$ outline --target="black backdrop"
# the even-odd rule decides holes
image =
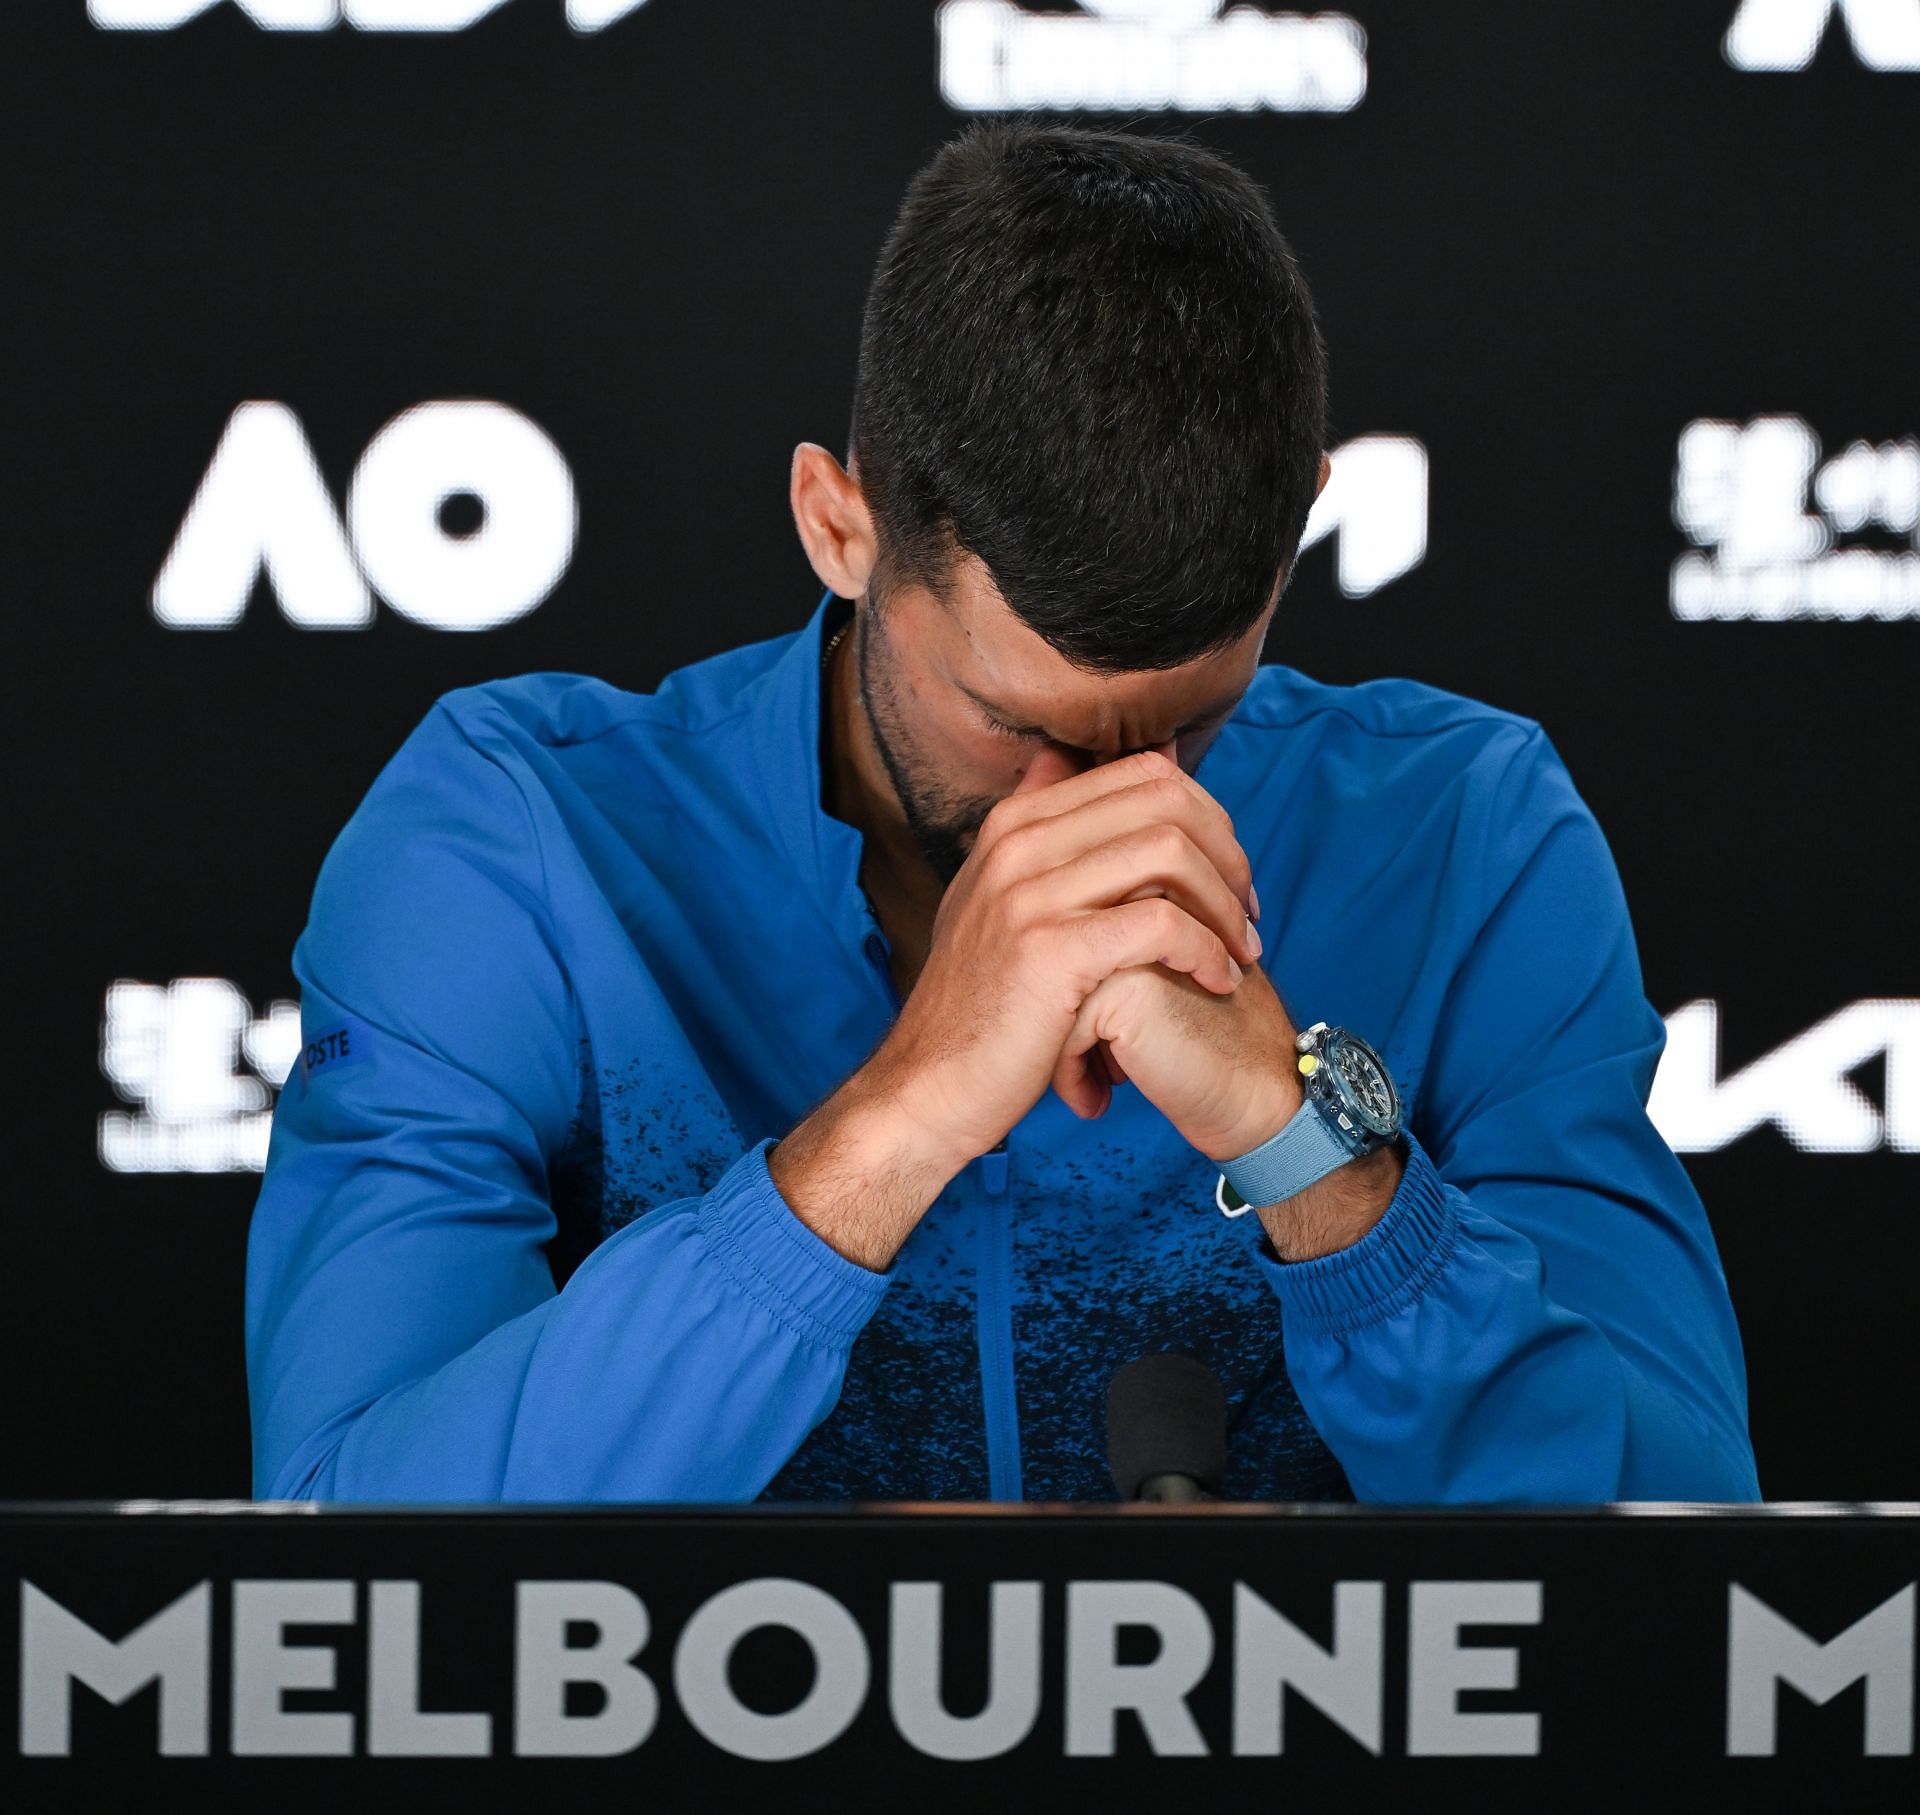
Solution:
[[[797,626],[817,599],[783,503],[792,444],[842,446],[862,290],[902,184],[964,116],[942,97],[936,0],[650,0],[599,30],[574,29],[560,0],[509,0],[461,29],[377,31],[367,6],[324,29],[285,29],[291,0],[217,4],[167,29],[125,29],[139,1],[13,0],[0,17],[0,199],[12,1024],[1,1496],[231,1496],[249,1490],[240,1307],[246,1224],[258,1181],[244,1154],[285,1053],[290,953],[320,858],[383,762],[442,690],[532,668],[589,671],[641,690],[684,661]],[[1263,180],[1315,286],[1332,355],[1336,448],[1376,435],[1416,441],[1427,462],[1424,558],[1356,597],[1335,567],[1394,511],[1351,493],[1341,527],[1304,556],[1267,654],[1336,681],[1405,673],[1540,719],[1608,832],[1635,915],[1649,996],[1675,1029],[1655,1108],[1710,1207],[1747,1341],[1760,1478],[1770,1498],[1917,1498],[1914,1155],[1920,1148],[1920,890],[1907,857],[1915,765],[1916,282],[1920,0],[1698,0],[1632,7],[1452,7],[1351,0],[1366,39],[1366,95],[1352,108],[1102,112],[1147,130],[1190,130]],[[230,624],[168,622],[154,589],[235,411],[304,436],[337,516],[368,443],[415,405],[460,398],[519,413],[557,450],[578,502],[578,534],[545,598],[490,630],[443,629],[380,601],[362,627],[308,628],[282,608],[301,580],[268,564]],[[228,558],[284,503],[237,452],[223,490]],[[1738,616],[1769,587],[1883,586],[1880,605]],[[1207,8],[1109,0],[1083,11],[1105,46]],[[1679,616],[1672,576],[1687,555],[1714,561],[1733,608]],[[471,498],[414,527],[448,545],[476,533]],[[1736,67],[1735,13],[1780,69]],[[512,522],[511,499],[483,494],[487,527]]]

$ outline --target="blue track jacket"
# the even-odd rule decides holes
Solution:
[[[823,598],[804,629],[686,666],[644,695],[581,674],[534,673],[444,694],[386,766],[328,854],[294,955],[305,1049],[280,1095],[247,1251],[245,1328],[257,1497],[369,1502],[1113,1499],[1102,1420],[1112,1370],[1144,1352],[1183,1351],[1218,1372],[1230,1399],[1230,1498],[1424,1503],[1754,1499],[1740,1338],[1702,1202],[1644,1111],[1666,1029],[1645,995],[1628,910],[1609,846],[1538,723],[1405,678],[1335,686],[1267,664],[1195,772],[1230,814],[1261,893],[1264,964],[1297,1021],[1350,1026],[1379,1047],[1407,1102],[1409,1163],[1386,1216],[1354,1247],[1307,1263],[1279,1264],[1254,1217],[1226,1220],[1212,1204],[1217,1171],[1130,1085],[1091,1123],[1047,1093],[995,1150],[957,1175],[884,1274],[845,1260],[796,1219],[770,1180],[766,1151],[870,1055],[898,1009],[884,936],[857,880],[862,835],[821,808],[820,650],[848,606]]]

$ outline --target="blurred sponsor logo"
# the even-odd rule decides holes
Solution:
[[[1724,56],[1736,68],[1749,71],[1794,71],[1806,69],[1818,50],[1836,13],[1844,21],[1845,34],[1858,61],[1871,71],[1891,72],[1920,70],[1920,0],[1743,0],[1723,43]]]
[[[504,5],[508,0],[232,0],[237,9],[262,29],[292,32],[326,31],[342,24],[367,32],[450,33],[464,30]],[[223,0],[89,0],[88,13],[93,25],[106,30],[164,31],[174,29],[219,6]],[[577,33],[597,32],[642,8],[647,0],[566,0],[566,19]]]
[[[100,1050],[100,1068],[132,1111],[108,1111],[98,1119],[98,1156],[106,1170],[125,1173],[202,1173],[264,1170],[271,1127],[273,1099],[301,1056],[300,1010],[293,1001],[275,1000],[258,1016],[235,983],[216,977],[189,977],[163,985],[121,980],[107,989]]]
[[[1647,1110],[1668,1145],[1679,1153],[1720,1151],[1767,1123],[1803,1152],[1859,1155],[1883,1147],[1902,1153],[1920,1152],[1920,999],[1865,999],[1851,1004],[1728,1076],[1720,1070],[1720,1005],[1712,999],[1698,999],[1666,1017],[1668,1035]],[[1849,1075],[1876,1058],[1885,1060],[1885,1108],[1877,1108]]]
[[[1412,570],[1425,556],[1428,539],[1428,454],[1422,442],[1402,435],[1374,434],[1350,440],[1331,454],[1332,473],[1309,518],[1301,546],[1303,551],[1329,536],[1337,540],[1337,580],[1347,597],[1365,597]]]
[[[947,0],[937,12],[942,96],[955,110],[1059,110],[1344,112],[1358,106],[1368,86],[1367,35],[1353,19],[1341,14],[1272,14],[1248,4],[1220,8],[1217,0],[1086,0],[1076,14],[1036,14],[1009,0]]]
[[[1920,441],[1912,437],[1877,445],[1859,439],[1823,463],[1819,439],[1805,421],[1794,416],[1772,416],[1741,425],[1720,420],[1696,420],[1679,437],[1672,512],[1676,523],[1704,552],[1681,555],[1671,572],[1671,613],[1680,620],[1899,619],[1920,615]]]

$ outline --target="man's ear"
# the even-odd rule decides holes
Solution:
[[[809,561],[821,583],[842,598],[858,599],[866,592],[878,551],[872,518],[857,480],[844,470],[832,454],[818,444],[802,443],[794,451],[790,482],[790,503],[797,531]]]
[[[1324,490],[1331,476],[1332,470],[1330,458],[1323,450],[1320,465],[1319,475],[1315,494],[1316,500]]]

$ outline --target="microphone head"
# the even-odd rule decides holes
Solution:
[[[1188,1356],[1158,1353],[1136,1359],[1115,1371],[1106,1401],[1109,1466],[1122,1500],[1135,1500],[1143,1483],[1159,1474],[1190,1476],[1210,1494],[1218,1495],[1226,1466],[1226,1396],[1221,1382],[1208,1368]]]

